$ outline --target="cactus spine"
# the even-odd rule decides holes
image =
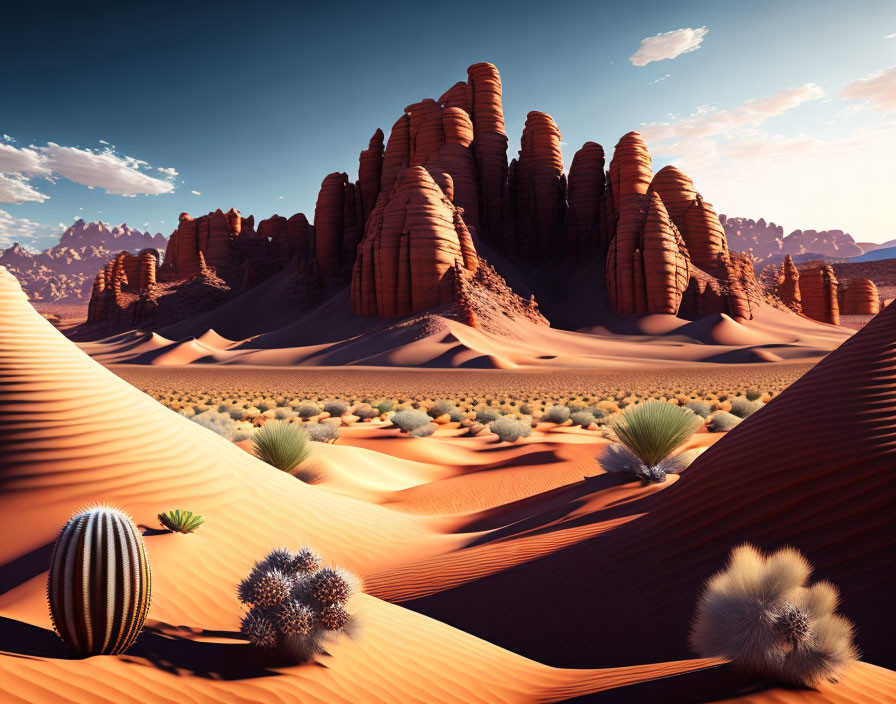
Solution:
[[[143,626],[149,607],[151,592],[150,570],[142,538],[130,517],[115,509],[100,506],[79,513],[64,525],[56,542],[51,560],[47,589],[47,598],[54,629],[69,648],[81,656],[122,653],[132,645]]]

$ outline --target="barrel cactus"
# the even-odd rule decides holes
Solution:
[[[113,508],[98,506],[77,514],[66,523],[58,537],[52,554],[47,589],[47,598],[54,629],[68,647],[80,656],[123,653],[133,644],[142,628],[149,608],[151,592],[151,575],[144,544],[138,530],[129,516]]]

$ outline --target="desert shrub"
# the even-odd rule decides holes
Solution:
[[[389,412],[395,408],[395,403],[391,400],[382,400],[377,402],[374,406],[379,412],[379,414],[383,414]]]
[[[542,420],[553,423],[561,424],[567,421],[570,417],[570,410],[568,407],[561,405],[553,405],[542,418]]]
[[[838,591],[834,585],[825,581],[807,585],[812,568],[803,555],[793,548],[785,548],[767,556],[751,545],[743,545],[734,549],[725,568],[709,579],[699,600],[690,638],[693,649],[703,657],[717,657],[731,660],[735,666],[752,674],[797,685],[814,686],[825,680],[834,681],[840,671],[858,656],[852,641],[853,625],[837,613]]]
[[[762,404],[758,402],[748,400],[745,398],[734,398],[731,402],[731,409],[730,413],[742,419],[745,419],[757,411],[762,407]]]
[[[234,420],[241,420],[244,416],[245,409],[240,406],[232,404],[222,404],[218,409],[219,412],[226,413]]]
[[[496,408],[487,407],[476,411],[475,417],[477,421],[483,424],[488,424],[501,418],[501,414]]]
[[[410,431],[409,434],[412,437],[421,438],[430,436],[434,434],[438,427],[434,422],[430,422],[425,425],[419,426]]]
[[[582,410],[571,414],[570,419],[575,426],[587,427],[596,421],[595,416],[590,412]]]
[[[256,647],[281,650],[292,655],[298,662],[304,662],[323,652],[326,643],[340,632],[350,631],[354,624],[354,618],[347,609],[350,598],[360,589],[360,582],[354,575],[341,569],[321,567],[321,558],[310,548],[304,547],[297,552],[282,548],[275,549],[263,560],[255,565],[250,574],[239,585],[237,591],[239,599],[248,609],[241,622],[241,632]]]
[[[401,430],[401,432],[409,433],[414,430],[430,424],[431,420],[428,414],[424,412],[412,409],[398,410],[391,418],[393,425]]]
[[[348,412],[349,408],[348,404],[345,401],[338,400],[327,402],[322,409],[333,417],[340,417],[344,415]]]
[[[327,443],[334,443],[339,437],[339,429],[337,425],[332,423],[310,423],[304,426],[311,441]]]
[[[725,411],[716,411],[709,420],[706,425],[707,429],[711,432],[726,432],[730,430],[740,423],[742,419],[732,414]]]
[[[509,416],[504,416],[488,424],[489,430],[497,435],[500,441],[507,442],[514,442],[523,437],[528,437],[531,433],[531,423]]]
[[[530,416],[534,415],[534,408],[529,403],[525,402],[519,406],[519,412],[523,415]]]
[[[755,401],[761,398],[763,392],[755,387],[752,387],[746,391],[745,394],[746,399],[750,401]]]
[[[705,448],[692,449],[666,458],[654,466],[645,465],[637,455],[624,445],[618,443],[614,443],[608,446],[599,460],[601,466],[606,472],[626,473],[637,477],[646,482],[664,482],[668,474],[679,474],[689,467],[692,462],[703,452]]]
[[[299,416],[304,420],[320,415],[321,409],[318,404],[312,403],[303,403],[298,405],[295,409]]]
[[[697,415],[703,418],[707,418],[711,412],[711,408],[707,403],[700,401],[690,401],[684,406]]]
[[[252,448],[254,453],[258,458],[283,471],[291,471],[307,458],[312,450],[308,447],[309,438],[308,433],[301,424],[273,420],[268,422],[252,437]]]
[[[194,532],[204,521],[203,517],[186,510],[177,509],[176,510],[159,513],[157,517],[161,525],[169,530],[185,534]]]
[[[698,429],[702,422],[701,418],[688,409],[673,405],[664,401],[648,401],[628,408],[614,419],[613,428],[620,441],[636,454],[647,467],[655,467],[691,436]]]
[[[377,408],[362,404],[353,409],[352,413],[360,419],[362,420],[366,420],[374,418],[380,415],[380,413]]]
[[[230,436],[231,442],[238,443],[252,437],[258,430],[253,424],[247,421],[235,421]]]
[[[432,418],[437,418],[448,413],[451,422],[458,422],[464,418],[466,413],[452,402],[445,400],[440,400],[431,405],[427,411],[428,415]]]
[[[291,418],[295,417],[296,414],[291,408],[280,407],[273,409],[273,415],[274,419],[279,420],[288,420]]]
[[[197,414],[190,416],[190,420],[224,437],[229,439],[233,430],[233,421],[229,415],[225,413],[221,413],[215,410],[208,410]]]

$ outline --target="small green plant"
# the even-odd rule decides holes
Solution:
[[[576,426],[587,427],[596,422],[595,416],[591,413],[584,410],[573,412],[570,416],[572,423]]]
[[[289,423],[273,420],[268,422],[252,437],[252,448],[254,453],[258,458],[283,471],[289,472],[304,461],[310,455],[309,438],[308,433],[300,423]]]
[[[507,442],[514,442],[523,437],[528,437],[531,433],[531,424],[510,416],[504,416],[488,424],[489,430],[497,435],[500,441]]]
[[[158,514],[158,519],[162,526],[172,531],[185,534],[194,532],[198,527],[204,523],[204,517],[186,510],[178,509],[177,510],[169,511]]]
[[[761,398],[762,395],[762,391],[754,387],[752,387],[746,391],[745,394],[746,399],[750,401],[755,401]]]
[[[316,403],[302,403],[296,409],[296,411],[303,421],[321,414],[321,409]]]
[[[398,428],[402,432],[408,433],[431,423],[431,419],[427,413],[412,409],[404,409],[396,412],[391,419],[394,426]]]
[[[613,428],[619,440],[631,450],[648,467],[653,467],[659,464],[692,435],[702,423],[702,419],[689,410],[663,401],[650,401],[631,406],[614,419]]]
[[[378,410],[380,415],[392,411],[395,407],[394,401],[390,400],[382,400],[372,405]]]
[[[785,548],[767,556],[751,545],[742,545],[732,551],[727,566],[709,579],[699,600],[690,638],[693,649],[703,657],[716,657],[731,660],[735,667],[755,675],[797,685],[814,686],[825,680],[835,681],[840,671],[858,657],[852,642],[853,625],[837,613],[838,591],[833,584],[825,581],[807,585],[812,568],[803,555],[793,548]]]
[[[705,427],[711,432],[726,432],[732,429],[740,423],[742,419],[732,414],[725,411],[715,411]]]

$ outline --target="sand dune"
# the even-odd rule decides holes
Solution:
[[[0,551],[0,678],[7,701],[255,701],[548,702],[592,695],[607,701],[691,701],[696,690],[705,702],[762,690],[744,701],[804,701],[803,693],[758,686],[715,661],[653,658],[647,641],[640,656],[616,668],[605,653],[626,633],[603,614],[607,624],[588,624],[593,612],[620,602],[591,591],[587,604],[564,597],[564,587],[585,564],[570,563],[548,584],[541,582],[542,609],[527,612],[524,625],[543,640],[558,636],[544,624],[576,617],[580,628],[550,643],[562,654],[576,646],[592,669],[572,670],[547,666],[403,607],[366,595],[357,600],[362,629],[358,640],[340,639],[316,665],[276,666],[235,636],[239,611],[233,587],[255,558],[276,544],[314,544],[328,558],[367,577],[374,595],[405,573],[409,595],[430,576],[439,596],[465,597],[452,583],[487,584],[494,576],[544,564],[600,534],[619,535],[684,485],[686,477],[644,490],[634,483],[608,481],[592,460],[602,444],[582,434],[564,433],[511,447],[490,445],[487,438],[406,440],[389,431],[361,427],[338,445],[316,448],[314,460],[326,473],[320,486],[310,486],[265,465],[223,439],[157,404],[86,356],[30,308],[13,278],[0,270],[0,372],[4,402],[0,407],[0,439],[6,452],[0,480],[3,541]],[[72,511],[96,499],[124,506],[141,526],[154,527],[157,511],[181,507],[203,513],[207,523],[193,536],[145,531],[155,581],[148,629],[126,655],[71,661],[50,629],[43,593],[50,548],[57,530]],[[896,686],[894,674],[860,662],[838,686],[824,686],[807,702],[886,701]],[[491,627],[509,613],[520,614],[538,581],[494,593],[504,602],[488,616],[477,603],[453,599],[453,613],[479,614],[480,626]],[[665,593],[661,607],[675,610],[693,595]],[[595,578],[621,570],[620,564],[590,562]],[[639,623],[638,608],[614,608]],[[141,345],[154,340],[131,335],[121,342]]]

